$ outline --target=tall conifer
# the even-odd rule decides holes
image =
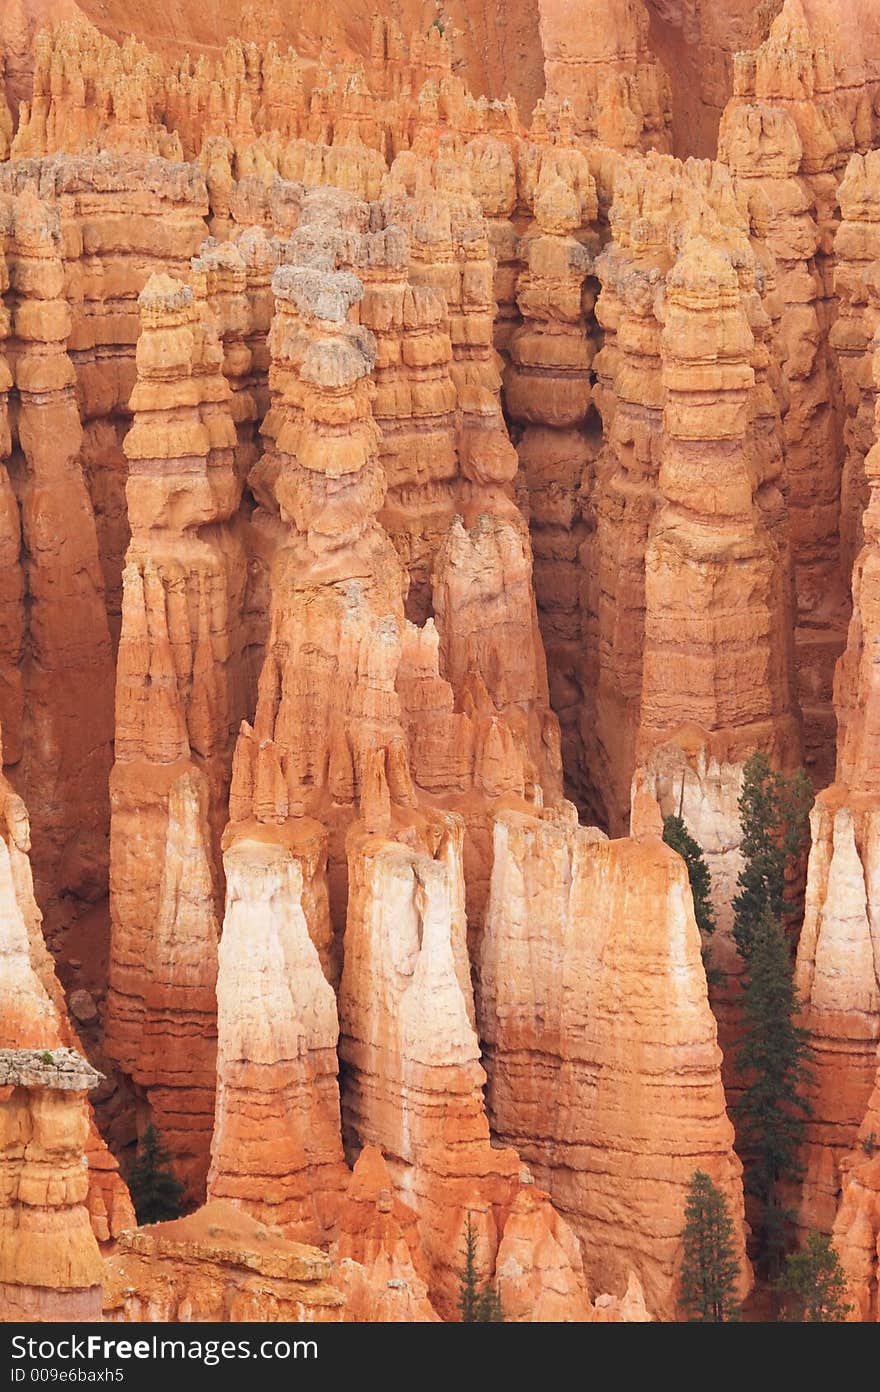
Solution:
[[[466,1218],[464,1264],[460,1272],[459,1307],[461,1322],[476,1322],[479,1297],[479,1286],[476,1260],[477,1240],[469,1211]]]
[[[807,1033],[794,1023],[797,1005],[790,954],[784,934],[769,904],[765,904],[751,941],[743,997],[744,1034],[737,1052],[736,1065],[745,1089],[732,1107],[745,1167],[745,1189],[758,1200],[758,1218],[755,1229],[758,1263],[768,1275],[776,1275],[785,1251],[791,1215],[780,1196],[782,1181],[793,1182],[802,1176],[798,1155],[804,1139],[805,1122],[812,1113],[806,1093],[812,1081]]]
[[[685,1208],[684,1249],[679,1304],[690,1322],[731,1322],[739,1319],[740,1309],[738,1297],[739,1267],[734,1248],[734,1230],[725,1195],[705,1172],[698,1170],[693,1175]]]
[[[495,1287],[489,1281],[480,1287],[476,1257],[477,1237],[473,1227],[471,1213],[468,1211],[465,1229],[465,1240],[464,1263],[459,1275],[460,1286],[458,1303],[461,1322],[505,1322],[500,1297]]]
[[[775,772],[764,754],[757,751],[745,762],[743,784],[738,804],[742,831],[741,850],[744,864],[738,878],[738,892],[733,901],[734,913],[733,936],[741,957],[748,958],[754,932],[766,908],[781,923],[785,908],[786,868],[802,854],[809,841],[808,813],[812,800],[812,788],[803,770],[791,776]]]
[[[665,817],[663,823],[663,840],[682,857],[687,868],[697,925],[701,933],[701,954],[708,984],[717,986],[723,983],[724,973],[711,966],[709,958],[709,948],[706,938],[713,934],[716,926],[713,907],[711,901],[711,876],[702,848],[690,834],[680,812]]]
[[[166,1221],[179,1217],[182,1211],[183,1186],[175,1177],[171,1168],[171,1156],[162,1142],[154,1125],[150,1123],[145,1131],[135,1160],[128,1177],[128,1185],[139,1225]]]
[[[829,1235],[811,1231],[803,1249],[788,1256],[778,1287],[783,1296],[783,1319],[804,1322],[844,1322],[853,1307],[848,1297],[846,1280],[836,1251]]]
[[[691,836],[681,815],[668,815],[663,822],[663,840],[682,857],[686,864],[693,898],[696,922],[702,934],[711,935],[716,927],[713,907],[711,903],[711,876],[699,843]]]

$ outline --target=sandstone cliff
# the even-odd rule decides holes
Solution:
[[[816,1063],[816,1094],[805,1154],[806,1171],[800,1210],[801,1225],[831,1230],[841,1189],[842,1167],[853,1163],[848,1154],[855,1145],[868,1107],[875,1076],[877,1042],[880,1037],[880,956],[875,919],[877,789],[872,740],[875,704],[869,654],[875,625],[874,574],[878,541],[875,491],[879,448],[875,442],[863,462],[869,498],[862,519],[863,546],[853,570],[853,610],[845,651],[838,663],[835,678],[835,704],[838,715],[837,782],[818,796],[812,815],[806,916],[798,950],[796,979],[804,1005],[804,1022],[812,1034]],[[880,382],[880,347],[875,341],[872,374],[875,385]]]
[[[711,1173],[730,1200],[747,1289],[741,1167],[732,1149],[733,1130],[726,1113],[715,1022],[709,1009],[699,941],[682,862],[653,834],[637,840],[609,842],[598,833],[558,819],[506,814],[496,818],[493,881],[483,948],[481,1026],[486,1052],[489,1115],[498,1138],[516,1146],[583,1242],[587,1276],[593,1288],[623,1290],[631,1269],[641,1279],[649,1309],[668,1318],[674,1314],[685,1193],[695,1168]]]
[[[86,1094],[101,1078],[74,1050],[0,1049],[0,1191],[3,1195],[0,1228],[0,1321],[92,1320],[100,1317],[102,1265],[87,1206],[89,1178],[85,1153],[89,1127]]]
[[[880,30],[870,1],[516,0],[336,7],[157,4],[148,12],[123,0],[10,0],[0,23],[0,538],[0,999],[4,1050],[90,1054],[98,1123],[122,1157],[152,1120],[186,1189],[186,1218],[135,1232],[126,1190],[86,1103],[86,1064],[74,1087],[20,1068],[5,1095],[10,1307],[29,1317],[83,1313],[114,1318],[430,1321],[455,1317],[465,1227],[511,1322],[675,1319],[685,1196],[694,1169],[707,1169],[730,1201],[742,1292],[750,1285],[741,1181],[727,1109],[741,965],[729,937],[741,839],[737,805],[745,759],[757,748],[785,771],[805,762],[818,790],[797,981],[817,1066],[798,1225],[835,1232],[861,1319],[876,1315],[875,1071],[880,1001],[875,916],[877,763],[873,666],[878,307],[875,244]],[[706,853],[718,923],[711,960],[726,976],[710,1001],[683,864],[659,839],[660,814],[679,810]],[[39,1263],[15,1235],[22,1212],[36,1235]]]

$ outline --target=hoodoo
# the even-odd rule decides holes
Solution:
[[[825,1258],[847,1299],[808,1307],[877,1321],[880,1250],[880,697],[877,692],[880,380],[880,10],[874,0],[692,0],[399,0],[253,5],[244,0],[8,0],[0,30],[0,1319],[186,1322],[623,1322],[761,1319]]]

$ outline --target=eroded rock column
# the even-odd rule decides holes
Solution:
[[[208,304],[180,282],[163,275],[152,277],[141,295],[143,329],[138,348],[138,381],[132,395],[133,424],[124,444],[129,462],[127,495],[132,534],[124,576],[123,621],[117,673],[116,762],[112,773],[111,948],[108,1045],[122,1069],[144,1088],[156,1122],[193,1196],[203,1193],[212,1125],[216,1046],[215,989],[221,881],[218,862],[219,838],[225,819],[235,731],[247,707],[242,610],[246,570],[244,551],[234,518],[243,484],[234,467],[237,439],[216,322]]]
[[[89,1129],[87,1094],[102,1079],[77,1052],[67,1049],[44,1050],[0,1049],[0,1312],[0,1321],[88,1321],[100,1319],[103,1269],[87,1206],[89,1176],[85,1152]]]
[[[659,839],[659,816],[653,807],[654,829],[639,840],[606,841],[601,833],[549,815],[542,819],[509,813],[496,817],[493,879],[483,946],[481,1028],[489,1080],[487,1102],[494,1133],[502,1143],[515,1145],[583,1243],[587,1278],[593,1288],[622,1293],[632,1270],[642,1282],[649,1310],[665,1318],[674,1318],[685,1194],[695,1169],[705,1169],[729,1197],[744,1288],[748,1286],[741,1174],[722,1087],[716,1025],[708,1003],[699,939],[683,864]]]

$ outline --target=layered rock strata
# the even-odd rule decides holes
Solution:
[[[846,1277],[851,1300],[850,1319],[871,1322],[880,1321],[880,1158],[880,1080],[874,1086],[854,1147],[839,1163],[842,1191],[833,1229],[833,1241]]]
[[[836,352],[846,413],[844,436],[846,450],[841,479],[840,520],[841,563],[844,574],[850,574],[864,541],[862,518],[869,499],[864,460],[874,441],[874,413],[876,389],[872,373],[871,342],[878,323],[878,302],[876,278],[872,273],[877,257],[878,225],[880,221],[880,165],[874,152],[852,155],[838,190],[841,218],[834,240],[834,287],[840,311],[830,333],[831,346]]]
[[[138,380],[132,395],[133,423],[124,443],[130,470],[126,487],[132,538],[127,555],[117,681],[116,762],[112,773],[111,948],[108,1044],[118,1064],[145,1090],[155,1117],[195,1198],[203,1193],[212,1125],[216,1043],[215,988],[220,882],[217,845],[225,816],[235,731],[248,706],[242,616],[247,563],[234,517],[243,486],[235,467],[237,437],[216,320],[206,300],[169,276],[153,276],[140,296],[144,330],[138,344]]]
[[[805,758],[819,785],[830,778],[833,723],[831,696],[833,666],[843,646],[847,613],[846,574],[840,567],[842,413],[829,332],[836,315],[831,248],[837,221],[837,188],[855,139],[853,118],[838,92],[831,35],[821,22],[811,24],[799,0],[786,0],[764,43],[752,53],[738,54],[734,68],[734,93],[721,122],[718,155],[729,164],[748,210],[750,233],[769,255],[781,308],[776,349],[784,392],[783,440],[797,611],[795,636],[799,699],[804,715]]]
[[[680,811],[707,854],[718,921],[710,960],[725,976],[712,994],[726,1055],[737,1031],[737,996],[742,964],[730,934],[740,832],[737,800],[744,762],[754,749],[763,749],[783,768],[796,765],[801,746],[793,651],[794,601],[778,414],[766,373],[766,334],[771,326],[754,289],[754,271],[726,250],[699,236],[686,241],[667,278],[660,349],[665,400],[656,510],[651,521],[645,555],[645,616],[643,666],[636,756],[665,814]]]
[[[475,1028],[466,936],[461,825],[450,819],[436,828],[434,853],[353,831],[349,845],[349,908],[340,999],[341,1028],[340,1057],[345,1067],[344,1122],[353,1139],[379,1147],[401,1192],[418,1214],[421,1241],[430,1272],[429,1288],[439,1311],[447,1316],[455,1308],[459,1249],[468,1211],[484,1248],[481,1260],[491,1266],[520,1169],[514,1151],[492,1149],[482,1098],[483,1073]]]
[[[257,1321],[261,1323],[338,1322],[345,1316],[343,1295],[335,1283],[335,1272],[327,1255],[319,1249],[287,1240],[230,1204],[213,1200],[188,1217],[126,1232],[108,1262],[104,1288],[104,1319],[112,1321],[206,1322],[217,1323]]]
[[[80,456],[92,506],[111,637],[115,650],[121,621],[122,571],[130,537],[125,494],[127,465],[122,443],[131,423],[129,400],[136,378],[135,348],[140,329],[138,297],[151,273],[166,272],[186,279],[190,260],[205,238],[208,204],[204,179],[195,167],[149,155],[105,151],[98,157],[75,154],[13,160],[0,171],[0,182],[13,194],[33,185],[58,208],[65,287],[71,318],[66,346],[76,374],[77,402],[82,428]]]
[[[524,235],[520,252],[525,264],[516,281],[516,296],[523,323],[511,335],[503,398],[508,419],[519,424],[517,448],[527,499],[532,543],[535,551],[534,587],[551,685],[551,701],[562,725],[563,758],[573,790],[580,791],[586,781],[577,722],[585,697],[581,687],[583,650],[590,645],[580,551],[588,536],[581,503],[582,491],[589,489],[597,447],[597,419],[592,410],[591,365],[597,347],[591,253],[597,209],[595,185],[586,157],[578,150],[555,147],[543,152],[533,195],[534,224]]]
[[[31,842],[30,825],[24,804],[5,779],[0,779],[0,1048],[7,1050],[26,1049],[55,1056],[77,1053],[82,1047],[72,1028],[63,993],[43,937],[42,918],[36,902],[29,857]],[[82,1111],[86,1117],[85,1158],[88,1166],[86,1207],[96,1239],[103,1244],[134,1223],[133,1209],[117,1164],[97,1130],[85,1100],[80,1098],[74,1112]],[[93,1088],[99,1077],[82,1062]],[[75,1132],[80,1122],[68,1119]]]
[[[81,423],[74,389],[76,378],[66,347],[72,318],[66,296],[58,210],[28,189],[7,202],[10,335],[5,344],[15,409],[13,449],[8,467],[21,523],[21,580],[27,597],[18,675],[23,702],[19,724],[13,709],[7,758],[14,757],[13,776],[28,805],[35,834],[33,864],[40,893],[52,898],[63,890],[84,900],[100,897],[106,884],[108,811],[107,784],[112,738],[112,661],[94,516],[84,476]]]
[[[255,1217],[299,1240],[319,1243],[328,1241],[347,1174],[342,1157],[336,1051],[338,1026],[334,992],[326,978],[306,920],[302,864],[293,847],[256,828],[249,836],[236,835],[224,857],[227,893],[217,984],[218,1020],[217,1103],[207,1188],[210,1200],[231,1200]]]
[[[798,710],[792,679],[791,586],[778,413],[768,378],[770,320],[757,293],[763,275],[748,244],[729,178],[723,169],[651,158],[641,170],[619,170],[611,214],[614,239],[596,263],[602,289],[596,309],[606,340],[594,364],[605,437],[589,502],[596,533],[582,549],[586,571],[585,598],[594,611],[595,646],[585,652],[581,730],[588,781],[583,800],[615,834],[626,829],[633,770],[651,762],[652,751],[670,739],[689,754],[705,742],[707,758],[736,765],[757,745],[786,767],[796,764],[800,750]],[[726,572],[729,601],[728,629],[718,618],[713,592],[706,590],[707,623],[700,633],[685,575],[708,567],[717,580]],[[701,648],[699,663],[704,696],[672,690],[683,663],[672,659],[667,644],[673,630]],[[751,649],[724,677],[731,631]],[[748,566],[763,576],[760,596],[737,588],[739,577]],[[688,618],[673,619],[678,584]],[[669,813],[665,789],[655,787]]]
[[[540,31],[544,52],[548,103],[571,102],[577,134],[597,137],[602,142],[619,149],[670,148],[670,89],[668,76],[648,46],[648,12],[640,0],[615,0],[610,7],[593,0],[580,0],[577,4],[561,5],[546,2],[540,6]]]
[[[731,1204],[744,1291],[748,1283],[740,1164],[733,1151],[733,1130],[726,1112],[715,1023],[708,1005],[699,940],[682,862],[661,843],[656,807],[640,840],[608,841],[599,833],[550,816],[541,819],[510,813],[496,818],[492,888],[483,944],[481,1026],[488,1076],[487,1106],[497,1140],[515,1145],[583,1244],[587,1278],[594,1287],[622,1291],[632,1270],[643,1285],[648,1308],[666,1318],[674,1316],[685,1196],[695,1169],[710,1173]],[[668,988],[671,973],[678,983],[674,1002]],[[639,981],[638,992],[627,992],[628,980]]]
[[[803,1160],[805,1169],[798,1218],[803,1230],[831,1231],[841,1188],[840,1164],[853,1148],[875,1080],[877,1044],[880,1039],[880,945],[877,941],[875,871],[879,811],[871,800],[842,785],[834,785],[818,797],[811,816],[811,840],[805,921],[799,942],[795,980],[803,1008],[803,1023],[811,1032],[815,1086]]]
[[[86,1154],[89,1126],[87,1095],[102,1079],[79,1054],[69,1049],[41,1050],[0,1049],[0,1321],[100,1320],[103,1269],[87,1206],[89,1182]]]
[[[814,1108],[804,1155],[805,1173],[799,1217],[802,1227],[830,1231],[841,1186],[841,1166],[856,1142],[874,1084],[877,1042],[880,1037],[880,944],[876,927],[878,800],[880,789],[875,758],[876,693],[872,649],[877,622],[877,488],[880,448],[875,442],[864,461],[869,500],[863,516],[864,545],[854,567],[852,587],[853,608],[846,649],[835,670],[835,702],[838,718],[837,782],[818,796],[812,814],[806,914],[798,949],[796,980],[802,1001],[804,1022],[812,1035],[816,1074]],[[880,384],[880,347],[875,340],[872,367],[875,385]]]
[[[359,44],[283,51],[265,28],[191,56],[100,33],[74,7],[34,43],[32,90],[24,92],[23,37],[52,5],[17,0],[0,22],[22,108],[14,122],[0,99],[0,703],[8,773],[33,808],[33,844],[18,796],[0,783],[0,985],[3,1043],[53,1053],[76,1042],[46,947],[28,860],[62,980],[95,990],[70,996],[104,1071],[100,906],[75,917],[105,893],[110,753],[112,933],[106,1041],[123,1080],[111,1079],[114,1145],[154,1119],[194,1202],[211,1201],[182,1226],[127,1237],[105,1301],[110,1317],[431,1319],[454,1316],[465,1222],[476,1226],[480,1279],[494,1279],[511,1321],[673,1318],[686,1184],[699,1166],[729,1195],[743,1257],[742,1199],[683,866],[658,841],[659,812],[680,811],[708,855],[719,926],[712,953],[727,982],[713,999],[725,1048],[738,1028],[730,908],[740,861],[737,798],[748,753],[831,777],[833,668],[844,642],[853,557],[853,619],[837,678],[838,782],[819,797],[797,977],[818,1075],[799,1222],[836,1235],[861,1317],[875,1313],[874,1071],[879,1009],[874,913],[873,382],[867,352],[878,316],[872,249],[880,35],[863,0],[775,0],[759,8],[583,0],[539,5],[548,91],[526,127],[514,101],[474,100],[461,77],[455,11],[407,41],[388,18],[354,18]],[[90,1225],[104,1244],[132,1219],[118,1171],[92,1126],[85,1138]],[[722,106],[719,160],[681,162],[657,151],[701,149]],[[576,825],[562,779],[581,812],[624,841]],[[334,1244],[333,1268],[289,1243]]]

